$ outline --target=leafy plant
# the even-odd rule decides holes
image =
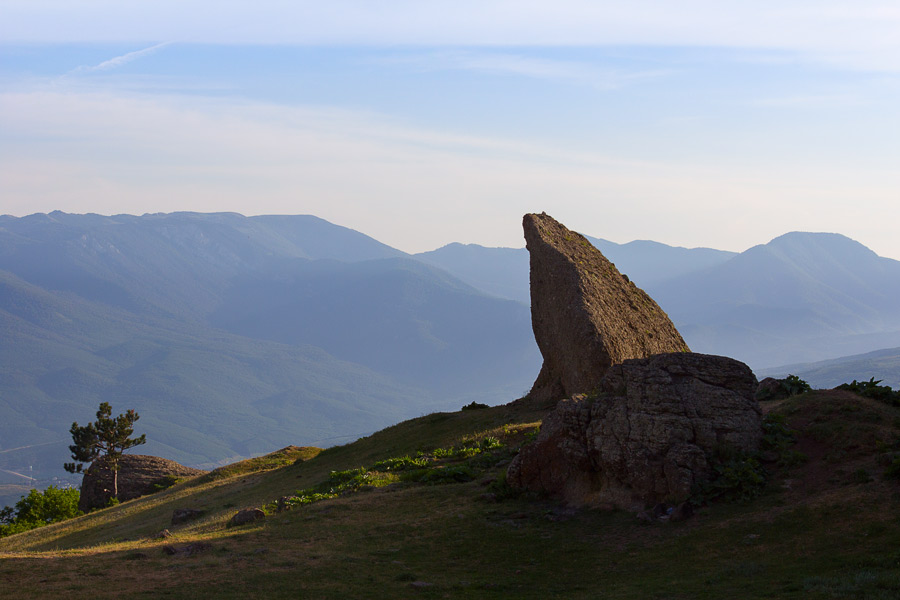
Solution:
[[[406,472],[401,476],[401,480],[435,485],[436,484],[457,483],[470,481],[474,479],[476,475],[475,471],[467,464],[442,467],[436,467]]]
[[[756,399],[760,401],[771,400],[778,400],[805,393],[811,391],[811,386],[804,380],[795,375],[791,374],[782,379],[765,380],[757,392]]]
[[[401,471],[418,468],[422,468],[428,465],[432,461],[427,457],[417,457],[413,458],[408,456],[392,458],[377,462],[373,465],[372,470],[383,471]]]
[[[10,535],[52,523],[72,518],[83,514],[78,508],[80,493],[76,488],[58,488],[52,485],[42,492],[34,489],[16,503],[14,508],[6,507],[0,511],[0,537]]]
[[[793,449],[794,444],[796,444],[796,435],[787,425],[785,416],[770,413],[763,419],[763,437],[761,443],[762,455],[771,454],[775,456],[774,461],[780,467],[784,468],[799,465],[807,459],[805,455]]]
[[[469,404],[462,406],[461,410],[465,411],[468,410],[472,410],[485,409],[489,408],[489,405],[483,403],[479,403],[474,401]]]
[[[859,382],[855,379],[850,383],[845,383],[840,385],[835,389],[847,390],[862,396],[878,400],[893,406],[900,406],[900,391],[895,391],[889,386],[883,385],[879,385],[882,380],[875,380],[873,376],[868,382]]]
[[[185,478],[172,475],[167,475],[152,484],[152,492],[156,492],[161,491],[167,489],[184,480]]]
[[[696,486],[690,502],[696,505],[700,505],[713,500],[748,502],[761,494],[767,482],[767,474],[757,458],[751,455],[743,454],[737,454],[714,461],[712,465],[713,477],[708,481]]]

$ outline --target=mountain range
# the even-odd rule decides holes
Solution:
[[[881,257],[859,243],[839,234],[792,232],[738,254],[704,248],[677,248],[646,240],[620,244],[585,236],[640,287],[647,291],[670,316],[693,351],[732,356],[757,369],[771,369],[781,365],[817,361],[900,345],[900,261]],[[528,251],[453,244],[417,257],[439,266],[472,285],[499,296],[522,300],[527,297]],[[504,273],[497,286],[484,285],[497,273]]]
[[[405,418],[478,401],[496,405],[525,394],[541,365],[530,328],[527,250],[455,244],[412,256],[355,231],[309,216],[244,217],[234,214],[75,215],[56,212],[0,219],[0,486],[61,477],[72,421],[89,422],[99,402],[109,401],[116,412],[134,407],[142,417],[136,428],[149,439],[141,450],[194,466],[211,466],[293,443],[325,446],[348,441]],[[791,233],[741,253],[673,247],[645,240],[619,244],[596,238],[588,239],[668,312],[694,351],[730,355],[764,371],[788,363],[806,363],[900,344],[900,311],[892,300],[900,290],[900,264],[837,234]]]
[[[115,410],[136,409],[149,443],[141,450],[192,465],[209,466],[294,443],[328,445],[348,441],[405,418],[477,401],[496,403],[522,395],[541,362],[530,331],[529,306],[485,294],[448,274],[357,232],[309,216],[248,218],[232,214],[178,214],[108,217],[55,213],[0,220],[0,483],[13,484],[60,476],[72,421],[89,422],[100,401],[109,401]]]

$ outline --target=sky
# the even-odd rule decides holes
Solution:
[[[54,211],[109,214],[186,211],[316,215],[411,253],[453,242],[522,247],[521,215],[545,211],[576,231],[621,243],[637,239],[740,251],[790,231],[840,232],[891,258],[900,258],[900,4],[880,1],[578,0],[339,0],[319,1],[153,0],[0,0],[0,215]]]

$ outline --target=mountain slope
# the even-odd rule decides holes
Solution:
[[[398,258],[348,264],[323,261],[295,263],[276,278],[268,273],[258,273],[236,280],[210,321],[218,327],[249,337],[291,344],[312,344],[338,357],[370,367],[402,381],[451,394],[478,390],[479,396],[494,402],[509,398],[523,391],[505,384],[494,390],[499,383],[514,383],[535,370],[539,359],[530,330],[530,313],[527,306],[511,301],[490,298],[441,271],[410,259]]]
[[[117,411],[135,407],[142,416],[138,427],[149,436],[146,451],[190,465],[217,463],[290,443],[330,445],[410,416],[478,400],[501,401],[520,395],[539,366],[539,355],[531,337],[527,306],[487,296],[439,269],[428,267],[362,234],[310,217],[246,217],[230,214],[121,215],[113,217],[54,213],[20,218],[0,217],[0,465],[0,484],[61,476],[71,422],[89,420],[100,401],[109,401]]]
[[[529,275],[529,254],[524,248],[491,248],[473,244],[452,243],[435,250],[414,255],[416,259],[445,270],[474,287],[501,298],[513,299],[526,304],[530,304]]]
[[[900,292],[900,262],[880,257],[859,243],[837,234],[795,232],[779,237],[767,244],[754,247],[719,265],[653,286],[648,290],[674,320],[693,350],[731,355],[757,367],[824,358],[891,344],[891,340],[900,341],[900,306],[894,300]]]
[[[900,390],[900,348],[889,348],[857,355],[847,356],[824,361],[786,365],[767,369],[761,376],[785,377],[789,374],[795,374],[808,382],[815,388],[829,389],[853,380],[867,381],[872,378],[882,381],[882,385],[886,385]]]
[[[219,295],[232,277],[264,267],[273,261],[285,258],[327,259],[351,261],[400,256],[405,254],[364,235],[311,216],[285,216],[249,217],[228,213],[180,213],[134,216],[73,215],[57,212],[18,218],[0,216],[0,268],[12,272],[24,280],[52,291],[72,292],[86,299],[140,313],[150,313],[197,319],[215,308]]]
[[[76,599],[135,597],[210,598],[603,598],[637,600],[648,598],[825,600],[831,598],[896,598],[900,592],[900,534],[898,481],[886,473],[881,460],[895,452],[900,409],[843,392],[814,392],[763,407],[781,417],[791,433],[782,450],[786,464],[765,463],[769,481],[761,496],[743,502],[706,504],[686,522],[643,522],[628,512],[569,508],[547,499],[500,493],[507,457],[538,424],[523,402],[489,409],[428,415],[387,429],[349,445],[318,452],[310,448],[287,448],[104,510],[0,540],[0,584],[24,599],[57,596]],[[419,485],[373,467],[378,461],[443,448],[490,435],[506,446],[467,462],[480,470],[474,481]],[[358,473],[368,484],[356,491],[277,513],[274,500],[333,479]],[[239,508],[261,506],[270,510],[264,521],[232,528],[227,521]],[[208,511],[201,519],[177,526],[170,524],[174,509],[193,506]]]
[[[529,275],[529,255],[525,248],[493,248],[470,244],[453,243],[432,251],[413,255],[417,260],[442,268],[472,286],[493,295],[530,304]],[[723,263],[732,257],[735,253],[705,248],[692,248],[674,247],[651,241],[635,241],[624,244],[619,244],[598,238],[585,237],[624,273],[642,288],[670,279]]]
[[[587,236],[585,237],[625,274],[638,285],[643,288],[657,285],[668,280],[722,264],[735,256],[735,253],[707,248],[693,248],[675,247],[648,240],[636,240],[623,244],[619,244],[602,239]]]
[[[109,401],[118,412],[134,407],[142,417],[137,428],[149,436],[145,451],[195,465],[252,455],[291,442],[327,444],[351,439],[431,407],[438,401],[425,389],[406,385],[360,365],[342,361],[317,348],[250,339],[196,325],[157,318],[137,321],[128,313],[75,298],[63,298],[26,283],[5,272],[0,272],[0,428],[0,468],[14,473],[0,474],[0,482],[13,483],[23,480],[16,473],[32,476],[47,484],[54,476],[63,477],[60,466],[68,459],[69,427],[73,421],[89,421],[100,402]]]

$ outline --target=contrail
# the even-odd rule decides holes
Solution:
[[[121,66],[142,57],[149,55],[166,46],[173,42],[163,42],[152,46],[109,59],[93,66],[80,66],[68,73],[71,74],[110,70]]]
[[[14,475],[27,479],[31,481],[36,481],[33,477],[21,474],[22,473],[17,473],[17,472],[4,469],[0,469],[0,471]]]
[[[0,450],[0,454],[11,452],[19,450],[48,445],[61,443],[67,440],[56,440],[58,441],[49,442],[38,444],[19,447],[2,450]]]

